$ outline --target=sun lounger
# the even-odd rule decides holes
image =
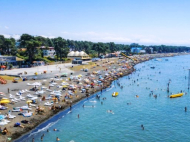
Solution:
[[[23,113],[22,113],[24,117],[31,117],[32,116],[32,112],[27,113],[29,112],[25,112]]]
[[[53,104],[51,103],[48,102],[44,103],[44,106],[51,106]]]
[[[53,84],[49,84],[50,88],[51,87],[55,86]]]
[[[25,92],[28,92],[29,94],[30,91],[26,89],[25,88]]]
[[[32,103],[28,104],[33,107],[37,107],[36,106],[35,104],[30,104]]]

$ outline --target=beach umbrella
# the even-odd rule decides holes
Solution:
[[[2,65],[1,68],[6,68],[6,66]]]
[[[2,120],[6,117],[4,115],[0,115],[0,120]]]
[[[32,100],[29,100],[25,103],[32,103]]]
[[[0,102],[2,104],[10,103],[10,100],[8,99],[2,99]]]
[[[68,86],[67,85],[63,85],[63,88],[67,88]]]
[[[0,92],[0,95],[3,95],[1,96],[6,95],[2,92]]]

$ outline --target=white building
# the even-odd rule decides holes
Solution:
[[[49,57],[54,58],[55,54],[55,52],[54,47],[48,47],[42,46],[41,48],[43,52],[43,56],[45,57]]]

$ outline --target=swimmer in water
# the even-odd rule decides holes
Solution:
[[[41,137],[41,141],[43,141],[43,134]]]
[[[142,130],[144,130],[144,126],[142,124],[141,126]]]
[[[60,141],[60,140],[57,136],[56,141]]]
[[[78,113],[78,119],[80,117]]]
[[[55,131],[57,131],[57,129],[52,129]]]
[[[49,132],[49,129],[47,129],[47,132]]]

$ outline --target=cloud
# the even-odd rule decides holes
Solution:
[[[122,35],[110,33],[102,32],[95,32],[91,31],[89,32],[75,32],[77,33],[71,32],[61,32],[61,33],[64,39],[65,38],[75,40],[83,40],[97,42],[108,42],[125,43],[136,43],[148,45],[158,45],[162,44],[171,45],[181,45],[190,46],[190,39],[186,38],[188,39],[173,38],[167,37],[167,38],[155,36],[156,35],[144,35],[140,34],[128,35]]]
[[[17,40],[19,39],[21,35],[17,34],[0,34],[1,35],[2,35],[6,38],[13,38]]]
[[[3,26],[6,28],[4,29],[9,29],[9,27],[7,26]]]
[[[55,36],[49,35],[50,36],[43,35],[39,35],[46,38],[51,38],[49,39],[54,38],[55,38]]]

